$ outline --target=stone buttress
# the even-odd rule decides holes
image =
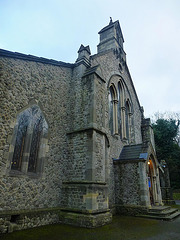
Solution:
[[[103,225],[111,221],[111,214],[109,211],[108,196],[106,178],[106,149],[108,146],[107,138],[104,127],[105,111],[104,101],[105,95],[105,85],[104,81],[98,73],[98,66],[91,68],[89,58],[90,52],[89,47],[84,47],[82,44],[78,52],[79,56],[76,62],[76,66],[73,73],[74,74],[73,78],[74,84],[73,91],[76,92],[75,97],[72,101],[72,124],[68,133],[69,143],[69,157],[67,165],[67,179],[63,183],[63,198],[61,204],[63,208],[60,220],[65,223],[90,227],[94,227]]]

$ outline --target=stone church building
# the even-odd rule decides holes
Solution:
[[[126,61],[126,54],[123,48],[124,38],[118,21],[112,21],[99,32],[100,41],[97,47],[97,54],[91,55],[89,46],[80,46],[76,62],[72,64],[4,50],[0,49],[0,111],[0,122],[1,126],[0,143],[0,233],[60,222],[79,226],[92,227],[100,226],[111,222],[113,214],[123,214],[134,215],[147,212],[152,205],[162,205],[159,177],[159,164],[156,157],[153,132],[149,119],[145,119]]]

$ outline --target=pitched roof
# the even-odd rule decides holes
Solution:
[[[148,155],[148,153],[142,153],[142,144],[139,144],[135,145],[130,145],[124,146],[120,154],[119,159],[115,159],[115,160],[124,161],[125,159],[125,161],[129,160],[127,161],[140,160],[146,160]]]
[[[139,145],[132,145],[124,146],[122,151],[121,152],[119,159],[121,160],[134,159],[138,159],[140,155],[142,147],[142,144],[137,144]]]
[[[6,57],[20,59],[29,61],[38,62],[46,64],[54,65],[59,66],[71,68],[75,66],[74,64],[62,62],[63,61],[58,61],[51,59],[44,58],[31,55],[22,54],[22,53],[8,51],[6,50],[0,49],[0,57]]]

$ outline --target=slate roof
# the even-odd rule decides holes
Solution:
[[[16,52],[7,51],[7,50],[0,49],[0,57],[6,57],[19,59],[31,61],[35,62],[39,62],[41,63],[54,65],[59,66],[65,67],[72,68],[76,65],[75,64],[67,63],[60,61],[58,61],[50,59],[34,56],[32,55],[28,55]]]
[[[146,161],[148,154],[149,153],[142,153],[142,144],[138,144],[136,145],[132,145],[124,146],[121,152],[119,159],[116,160],[136,160],[145,159]]]

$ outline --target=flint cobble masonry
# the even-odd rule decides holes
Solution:
[[[0,141],[0,231],[4,233],[58,222],[87,227],[97,227],[111,222],[113,213],[123,213],[124,209],[133,215],[137,211],[147,211],[151,204],[162,205],[159,178],[159,164],[156,157],[150,120],[144,118],[143,109],[140,105],[136,91],[126,63],[126,55],[123,49],[123,37],[119,22],[111,22],[100,31],[100,41],[97,54],[91,55],[89,46],[80,46],[76,62],[71,64],[23,54],[0,50],[0,92],[1,107],[0,124],[1,128]],[[129,153],[122,159],[121,154],[125,146],[129,146]],[[141,146],[138,153],[131,153],[137,146]],[[151,182],[151,188],[148,184],[149,178]]]

